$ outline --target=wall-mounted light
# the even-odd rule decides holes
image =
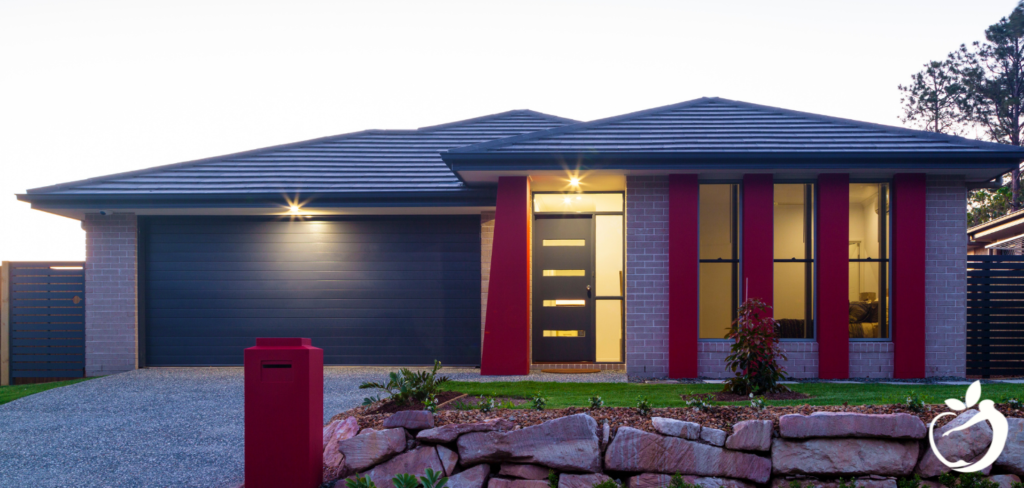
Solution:
[[[571,177],[570,180],[570,185],[574,187],[578,187],[580,183],[580,179],[577,177]]]
[[[300,208],[299,206],[295,205],[290,205],[289,209],[289,213],[295,215],[299,214]]]

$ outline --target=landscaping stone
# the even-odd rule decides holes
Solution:
[[[850,438],[838,439],[821,438],[802,441],[775,439],[771,447],[771,463],[775,474],[833,475],[865,475],[906,476],[913,472],[920,448],[918,441],[904,441]]]
[[[704,488],[755,488],[755,485],[740,480],[714,477],[683,476],[684,482]],[[671,480],[671,476],[666,474],[646,473],[628,478],[628,488],[667,488]]]
[[[605,468],[610,471],[637,472],[671,474],[678,473],[702,476],[721,477],[745,479],[758,483],[766,483],[771,473],[771,462],[766,458],[752,454],[733,451],[673,437],[666,437],[627,427],[621,427],[605,453]]]
[[[771,420],[747,420],[735,424],[733,428],[733,433],[726,439],[725,446],[727,449],[751,451],[767,451],[771,448],[771,444],[773,425]]]
[[[839,482],[835,480],[822,481],[816,478],[811,478],[804,477],[800,478],[773,478],[770,488],[789,488],[790,482],[795,481],[799,483],[801,488],[838,488]],[[897,488],[897,482],[895,478],[879,477],[861,477],[854,480],[852,486],[859,488]],[[850,487],[850,482],[846,484]]]
[[[900,439],[925,439],[927,431],[925,424],[918,417],[904,413],[876,415],[844,412],[816,412],[809,415],[790,414],[779,417],[780,433],[781,437],[788,438],[843,437],[874,437]]]
[[[406,448],[405,430],[401,428],[395,428],[363,433],[340,442],[337,448],[344,456],[347,472],[360,472],[389,459]]]
[[[485,462],[514,462],[538,464],[550,467],[560,471],[597,472],[601,470],[600,453],[597,434],[597,422],[587,414],[577,414],[548,421],[541,424],[509,432],[474,432],[459,436],[457,444],[461,462],[465,465],[472,465]]]
[[[1021,481],[1019,477],[1013,474],[1006,474],[1004,475],[994,475],[989,477],[988,480],[994,482],[998,484],[998,488],[1012,488],[1013,483],[1018,483]]]
[[[651,420],[654,427],[660,434],[676,437],[692,440],[700,439],[701,426],[696,423],[658,417],[653,417]]]
[[[704,427],[701,429],[700,438],[701,440],[710,444],[721,447],[724,446],[727,438],[727,434],[725,431],[718,429]]]
[[[610,440],[610,426],[606,419],[602,425],[601,444],[602,448],[607,447]]]
[[[597,473],[593,474],[561,474],[556,488],[591,488],[600,483],[610,480],[611,478],[604,474]]]
[[[422,410],[416,411],[410,410],[408,411],[401,411],[396,413],[384,420],[383,425],[385,429],[402,427],[406,429],[415,431],[434,428],[434,415],[430,411]]]
[[[370,478],[378,488],[395,488],[392,479],[399,474],[412,474],[418,476],[423,475],[428,468],[437,471],[443,471],[443,467],[434,446],[425,446],[402,454],[374,467],[365,473],[361,473],[360,477],[366,476]]]
[[[490,474],[490,467],[485,464],[481,464],[449,477],[447,485],[447,488],[483,488],[485,485]]]
[[[934,431],[936,447],[948,461],[964,460],[972,461],[986,452],[992,440],[992,429],[986,421],[976,424],[969,429],[951,433],[944,437],[945,433],[964,424],[977,414],[977,410],[971,409],[965,411],[944,426]],[[925,454],[918,464],[916,471],[923,478],[931,478],[950,471],[935,455],[928,444],[925,444]],[[986,475],[991,471],[991,466],[980,472]]]
[[[334,421],[330,423],[335,425],[331,428],[331,433],[323,452],[323,481],[329,481],[341,478],[345,473],[345,457],[339,450],[339,445],[343,441],[354,437],[359,430],[358,422],[355,417],[349,417],[342,421]]]
[[[498,474],[501,476],[506,476],[514,478],[537,480],[546,480],[549,472],[551,468],[529,464],[502,464]]]
[[[514,479],[514,480],[499,478],[491,478],[488,484],[488,488],[548,488],[549,486],[547,481],[535,480],[528,480]]]
[[[995,463],[995,467],[1000,468],[1001,471],[1007,471],[1015,474],[1019,476],[1024,476],[1024,419],[1016,418],[1008,418],[1008,437],[1004,450]]]
[[[341,425],[342,421],[340,420],[333,420],[323,427],[323,449],[326,449],[327,445],[332,437],[335,430]]]
[[[457,453],[446,447],[438,445],[440,446],[436,446],[438,456],[444,470],[445,476],[451,476],[457,465],[459,458]]]
[[[449,424],[439,427],[420,431],[416,436],[417,440],[424,442],[437,443],[449,443],[454,441],[461,435],[474,432],[505,431],[514,429],[514,424],[506,419],[490,419],[483,422],[460,424]]]

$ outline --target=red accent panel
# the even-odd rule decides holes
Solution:
[[[697,175],[669,175],[669,378],[697,378],[698,372],[699,296],[699,187]]]
[[[892,197],[892,306],[892,331],[894,347],[894,378],[925,378],[925,323],[926,205],[926,187],[924,174],[898,174],[894,177]]]
[[[321,485],[323,461],[322,429],[323,413],[323,351],[310,345],[310,338],[256,338],[256,346],[244,350],[244,466],[245,486],[252,488],[292,487],[301,488],[315,488]]]
[[[529,375],[529,304],[530,208],[529,204],[530,190],[528,177],[499,177],[489,284],[481,365],[481,375]]]
[[[773,304],[773,233],[774,195],[773,174],[748,174],[743,177],[742,253],[741,264],[743,268],[740,295],[744,300],[748,298],[758,298],[770,306]]]
[[[817,224],[818,234],[816,263],[817,267],[817,338],[819,345],[819,377],[823,379],[844,379],[849,377],[849,329],[848,325],[849,307],[849,174],[822,174],[818,180],[818,199]]]

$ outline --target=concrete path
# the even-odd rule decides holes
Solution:
[[[0,406],[0,487],[233,487],[243,480],[243,376],[241,368],[158,368],[113,375],[39,393]],[[325,368],[324,419],[361,403],[369,392],[356,388],[364,381],[381,381],[395,368],[359,367],[331,367]],[[627,381],[623,373],[605,373],[581,375],[554,375],[536,372],[527,377],[480,377],[477,369],[444,368],[444,373],[458,381],[526,380],[531,381],[608,382]]]

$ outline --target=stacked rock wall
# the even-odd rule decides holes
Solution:
[[[948,471],[929,448],[927,428],[918,417],[906,414],[875,415],[855,413],[819,412],[808,415],[784,415],[776,424],[769,420],[746,420],[733,425],[731,433],[690,422],[656,417],[651,420],[655,433],[624,426],[612,433],[607,423],[600,425],[587,414],[570,415],[525,428],[500,418],[475,423],[451,424],[435,427],[433,414],[425,411],[399,412],[385,421],[382,430],[359,429],[355,418],[332,422],[324,428],[324,482],[353,477],[369,477],[378,488],[395,488],[391,480],[398,474],[422,475],[428,468],[448,476],[448,488],[548,488],[557,478],[557,488],[589,488],[615,478],[631,488],[667,488],[674,474],[681,474],[685,482],[704,488],[802,487],[837,488],[845,478],[859,488],[897,488],[897,480],[917,475],[928,481]],[[983,422],[958,432],[978,411],[968,410],[935,432],[936,445],[946,459],[974,461],[983,457],[992,441],[992,429]],[[1007,488],[1024,474],[1024,419],[1010,418],[1007,445],[994,465],[981,472]]]

